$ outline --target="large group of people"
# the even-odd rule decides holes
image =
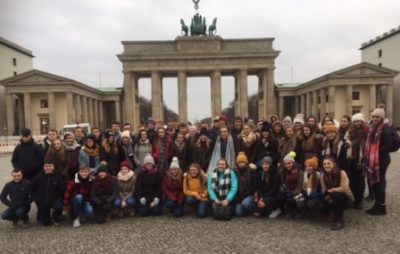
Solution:
[[[233,118],[230,126],[226,116],[222,115],[212,121],[211,125],[204,123],[179,123],[177,119],[171,118],[166,123],[149,119],[145,125],[134,131],[130,123],[113,123],[110,129],[104,130],[94,126],[88,134],[79,126],[72,132],[59,133],[50,128],[45,139],[39,144],[34,141],[29,129],[22,129],[20,142],[12,154],[12,180],[5,185],[1,193],[1,201],[8,207],[2,214],[2,219],[12,221],[12,227],[28,225],[32,201],[37,207],[37,222],[45,226],[60,223],[70,217],[75,228],[89,219],[103,224],[114,217],[133,216],[158,216],[168,210],[175,218],[191,212],[198,218],[211,216],[219,220],[229,220],[233,217],[249,216],[273,218],[284,215],[288,218],[326,218],[332,221],[331,230],[342,229],[344,211],[349,208],[362,209],[364,200],[375,201],[366,211],[369,215],[386,215],[385,193],[386,189],[386,172],[390,163],[390,154],[393,150],[393,130],[385,121],[385,112],[382,107],[372,111],[368,119],[360,113],[335,119],[326,114],[319,124],[316,117],[299,114],[292,120],[290,115],[281,120],[275,115],[255,122],[251,119]],[[368,197],[363,196],[368,188]]]

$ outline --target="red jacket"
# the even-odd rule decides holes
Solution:
[[[158,162],[162,159],[161,156],[161,150],[158,143],[157,144],[157,140],[153,145],[153,156],[155,161]],[[172,142],[168,141],[166,141],[166,149],[165,156],[164,160],[167,161],[167,164],[170,160],[170,156],[171,146]]]
[[[76,195],[80,194],[83,196],[84,200],[90,202],[90,198],[91,188],[92,183],[90,180],[86,185],[82,183],[76,178],[75,179],[68,182],[66,190],[64,194],[64,200],[63,198],[64,208],[66,210],[71,211],[72,207],[72,200]]]
[[[176,201],[178,205],[183,205],[185,197],[183,191],[183,176],[181,176],[181,182],[179,186],[175,186],[171,185],[170,177],[168,173],[163,177],[162,187],[163,193],[165,197],[173,201]]]

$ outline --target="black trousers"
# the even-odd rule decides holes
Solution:
[[[333,212],[336,218],[340,219],[344,218],[343,217],[344,210],[348,207],[348,198],[346,194],[345,193],[337,192],[327,194],[330,196],[330,201],[327,201],[325,198],[325,203],[326,205],[329,209],[329,211]]]
[[[376,204],[385,204],[386,198],[386,173],[391,161],[390,156],[388,156],[388,157],[384,159],[382,158],[380,162],[380,182],[375,183],[372,187],[375,196],[375,200]]]
[[[364,197],[365,187],[365,172],[364,168],[362,168],[358,167],[356,163],[353,163],[351,169],[347,172],[349,179],[349,186],[353,194],[354,198],[354,202],[355,206],[356,206],[360,205]]]

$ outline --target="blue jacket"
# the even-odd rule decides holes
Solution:
[[[226,198],[229,201],[227,202],[232,202],[234,199],[237,193],[238,189],[238,180],[236,175],[234,171],[232,170],[231,169],[230,178],[231,182],[229,191]],[[208,178],[208,182],[207,186],[210,199],[214,202],[218,197],[217,192],[216,194],[212,186],[212,179],[211,174]],[[219,180],[218,179],[218,184],[220,184],[220,181],[223,180],[223,173],[218,172],[218,176]]]

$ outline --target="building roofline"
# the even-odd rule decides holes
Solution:
[[[399,26],[396,28],[391,29],[389,32],[382,33],[384,34],[378,36],[373,39],[372,39],[367,42],[362,43],[361,48],[360,46],[359,50],[362,50],[371,46],[381,41],[386,40],[386,39],[399,33],[400,33],[400,26]]]
[[[1,44],[17,51],[31,57],[35,57],[32,52],[32,51],[27,49],[12,42],[2,37],[0,37],[0,44]]]

